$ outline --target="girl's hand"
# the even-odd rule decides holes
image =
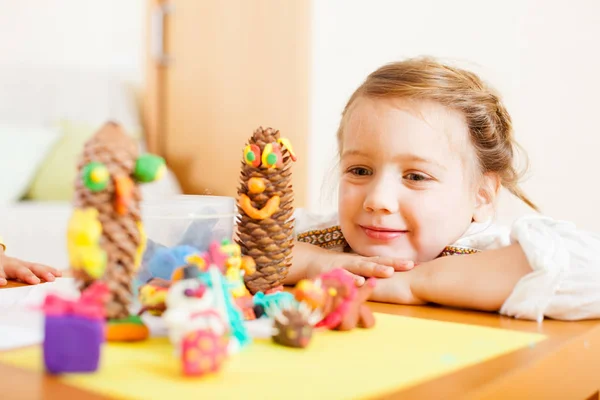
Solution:
[[[415,296],[411,288],[411,285],[419,273],[418,268],[411,271],[394,273],[391,278],[383,280],[378,280],[374,290],[369,299],[372,301],[387,303],[411,305],[422,305],[428,303]]]
[[[309,267],[307,272],[308,278],[314,278],[324,272],[337,268],[342,268],[354,275],[357,285],[362,285],[365,281],[365,277],[386,278],[392,277],[396,271],[406,271],[411,270],[414,266],[413,261],[387,257],[365,257],[355,254],[328,252],[322,252],[316,257]]]
[[[58,270],[54,268],[40,264],[28,262],[16,258],[5,256],[3,249],[0,245],[0,286],[4,286],[8,283],[6,279],[16,279],[22,282],[30,284],[37,284],[43,281],[50,282],[54,281],[56,277],[62,276],[62,273]]]

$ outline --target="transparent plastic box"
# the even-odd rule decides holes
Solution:
[[[145,281],[153,277],[161,277],[166,278],[169,270],[165,265],[165,272],[158,272],[156,257],[158,253],[163,259],[162,263],[174,263],[176,259],[180,264],[185,256],[178,253],[166,258],[167,249],[182,249],[186,255],[192,248],[200,252],[208,250],[209,245],[214,241],[220,242],[224,239],[232,239],[237,209],[235,199],[231,197],[198,195],[181,195],[165,199],[142,202],[142,217],[148,241],[138,276],[138,280]]]

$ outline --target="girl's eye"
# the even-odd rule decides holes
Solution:
[[[425,175],[417,173],[409,173],[404,176],[404,180],[405,179],[412,181],[423,181],[431,179]]]
[[[369,170],[369,169],[362,167],[355,167],[350,169],[347,171],[353,175],[360,176],[367,176],[372,175],[372,171]]]

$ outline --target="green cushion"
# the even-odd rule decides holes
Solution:
[[[63,121],[59,124],[62,135],[39,169],[25,197],[27,199],[41,201],[72,201],[74,190],[74,185],[77,172],[77,164],[86,141],[101,127],[83,123],[76,123],[69,121]],[[138,135],[132,135],[134,138]]]

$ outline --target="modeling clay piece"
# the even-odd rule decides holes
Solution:
[[[303,348],[307,347],[312,337],[313,331],[313,327],[322,317],[319,311],[312,311],[303,303],[294,303],[286,302],[280,307],[273,305],[267,309],[267,314],[274,319],[273,334],[272,338],[275,343],[290,347]]]
[[[172,248],[164,247],[158,248],[149,262],[148,267],[152,277],[166,279],[170,279],[175,269],[185,264],[187,256],[200,252],[195,247],[187,246],[176,246]]]
[[[314,281],[303,280],[298,283],[295,289],[295,297],[298,301],[303,302],[314,309],[320,309],[324,318],[315,326],[342,331],[354,329],[355,327],[370,328],[374,326],[375,319],[370,309],[365,303],[374,289],[376,282],[374,278],[368,279],[362,287],[357,288],[351,275],[342,269],[338,268],[325,273]]]
[[[188,258],[187,262],[195,267],[197,272],[197,276],[201,283],[212,293],[210,301],[200,307],[203,311],[209,308],[216,311],[228,328],[230,336],[228,350],[229,354],[236,353],[251,342],[251,338],[245,325],[242,315],[233,298],[229,289],[228,283],[223,274],[228,256],[221,251],[221,245],[217,242],[213,242],[209,247],[208,251],[203,257],[199,255],[193,255]],[[177,281],[183,278],[186,269],[191,266],[175,270],[173,280]],[[169,301],[171,291],[176,282],[174,282],[167,298],[167,313],[171,312],[171,304]]]
[[[166,169],[163,158],[150,155],[138,156],[137,146],[132,138],[126,135],[116,123],[108,122],[86,144],[79,165],[79,172],[75,185],[74,212],[68,227],[68,248],[71,267],[78,286],[83,290],[96,280],[102,280],[109,287],[110,295],[106,307],[106,315],[109,320],[107,331],[107,340],[141,340],[147,337],[148,331],[137,317],[130,317],[128,308],[132,299],[132,280],[140,264],[146,241],[140,214],[141,193],[138,184],[159,179]]]
[[[181,344],[182,350],[181,355],[184,374],[190,376],[199,376],[216,372],[220,369],[228,354],[228,336],[220,336],[209,330],[198,330],[189,333],[184,336]]]
[[[183,269],[183,278],[172,285],[167,296],[167,310],[164,315],[165,321],[169,330],[169,337],[176,350],[176,354],[181,357],[184,375],[202,375],[219,369],[227,354],[228,345],[229,327],[222,316],[223,312],[218,309],[219,299],[219,293],[208,286],[200,280],[198,268],[194,266],[188,266]]]
[[[166,309],[166,299],[170,285],[170,282],[159,278],[155,278],[140,287],[139,294],[139,300],[142,306],[138,314],[141,315],[145,312],[148,312],[152,315],[161,316]]]
[[[238,195],[238,208],[241,218],[238,224],[238,243],[241,247],[243,254],[252,257],[256,263],[256,273],[244,276],[245,282],[251,293],[264,292],[282,287],[282,283],[291,265],[294,227],[293,212],[293,192],[291,182],[291,163],[297,159],[288,140],[280,137],[279,130],[257,128],[244,151]]]
[[[253,298],[254,307],[260,310],[267,311],[265,310],[269,309],[273,310],[280,309],[285,306],[295,305],[296,301],[292,293],[280,291],[282,292],[278,292],[269,294],[265,294],[261,292],[255,294]],[[257,319],[265,313],[261,313],[261,315],[257,315]]]
[[[252,320],[256,318],[253,307],[254,306],[252,296],[246,287],[244,281],[244,276],[248,274],[252,274],[256,271],[255,267],[256,265],[251,257],[241,255],[241,250],[240,246],[225,239],[222,244],[221,249],[228,257],[225,263],[225,276],[227,280],[230,291],[238,308],[242,311],[245,320]]]
[[[227,254],[223,253],[221,246],[218,242],[214,242],[209,246],[209,250],[204,259],[204,270],[199,277],[212,288],[219,293],[218,299],[219,309],[227,320],[231,331],[231,337],[229,347],[230,354],[236,353],[251,342],[251,338],[245,325],[242,313],[231,294],[227,280],[223,275],[228,258]]]
[[[44,359],[46,370],[51,374],[93,372],[98,369],[101,347],[104,340],[105,316],[105,306],[108,290],[103,283],[98,282],[85,289],[78,300],[74,301],[63,299],[55,295],[47,295],[42,308],[45,314],[45,336],[43,346]]]
[[[162,249],[166,248],[166,246],[155,242],[149,238],[146,241],[146,246],[144,251],[140,268],[138,270],[136,278],[135,276],[135,281],[137,284],[144,283],[153,278],[153,275],[149,268],[149,264],[156,252]]]

